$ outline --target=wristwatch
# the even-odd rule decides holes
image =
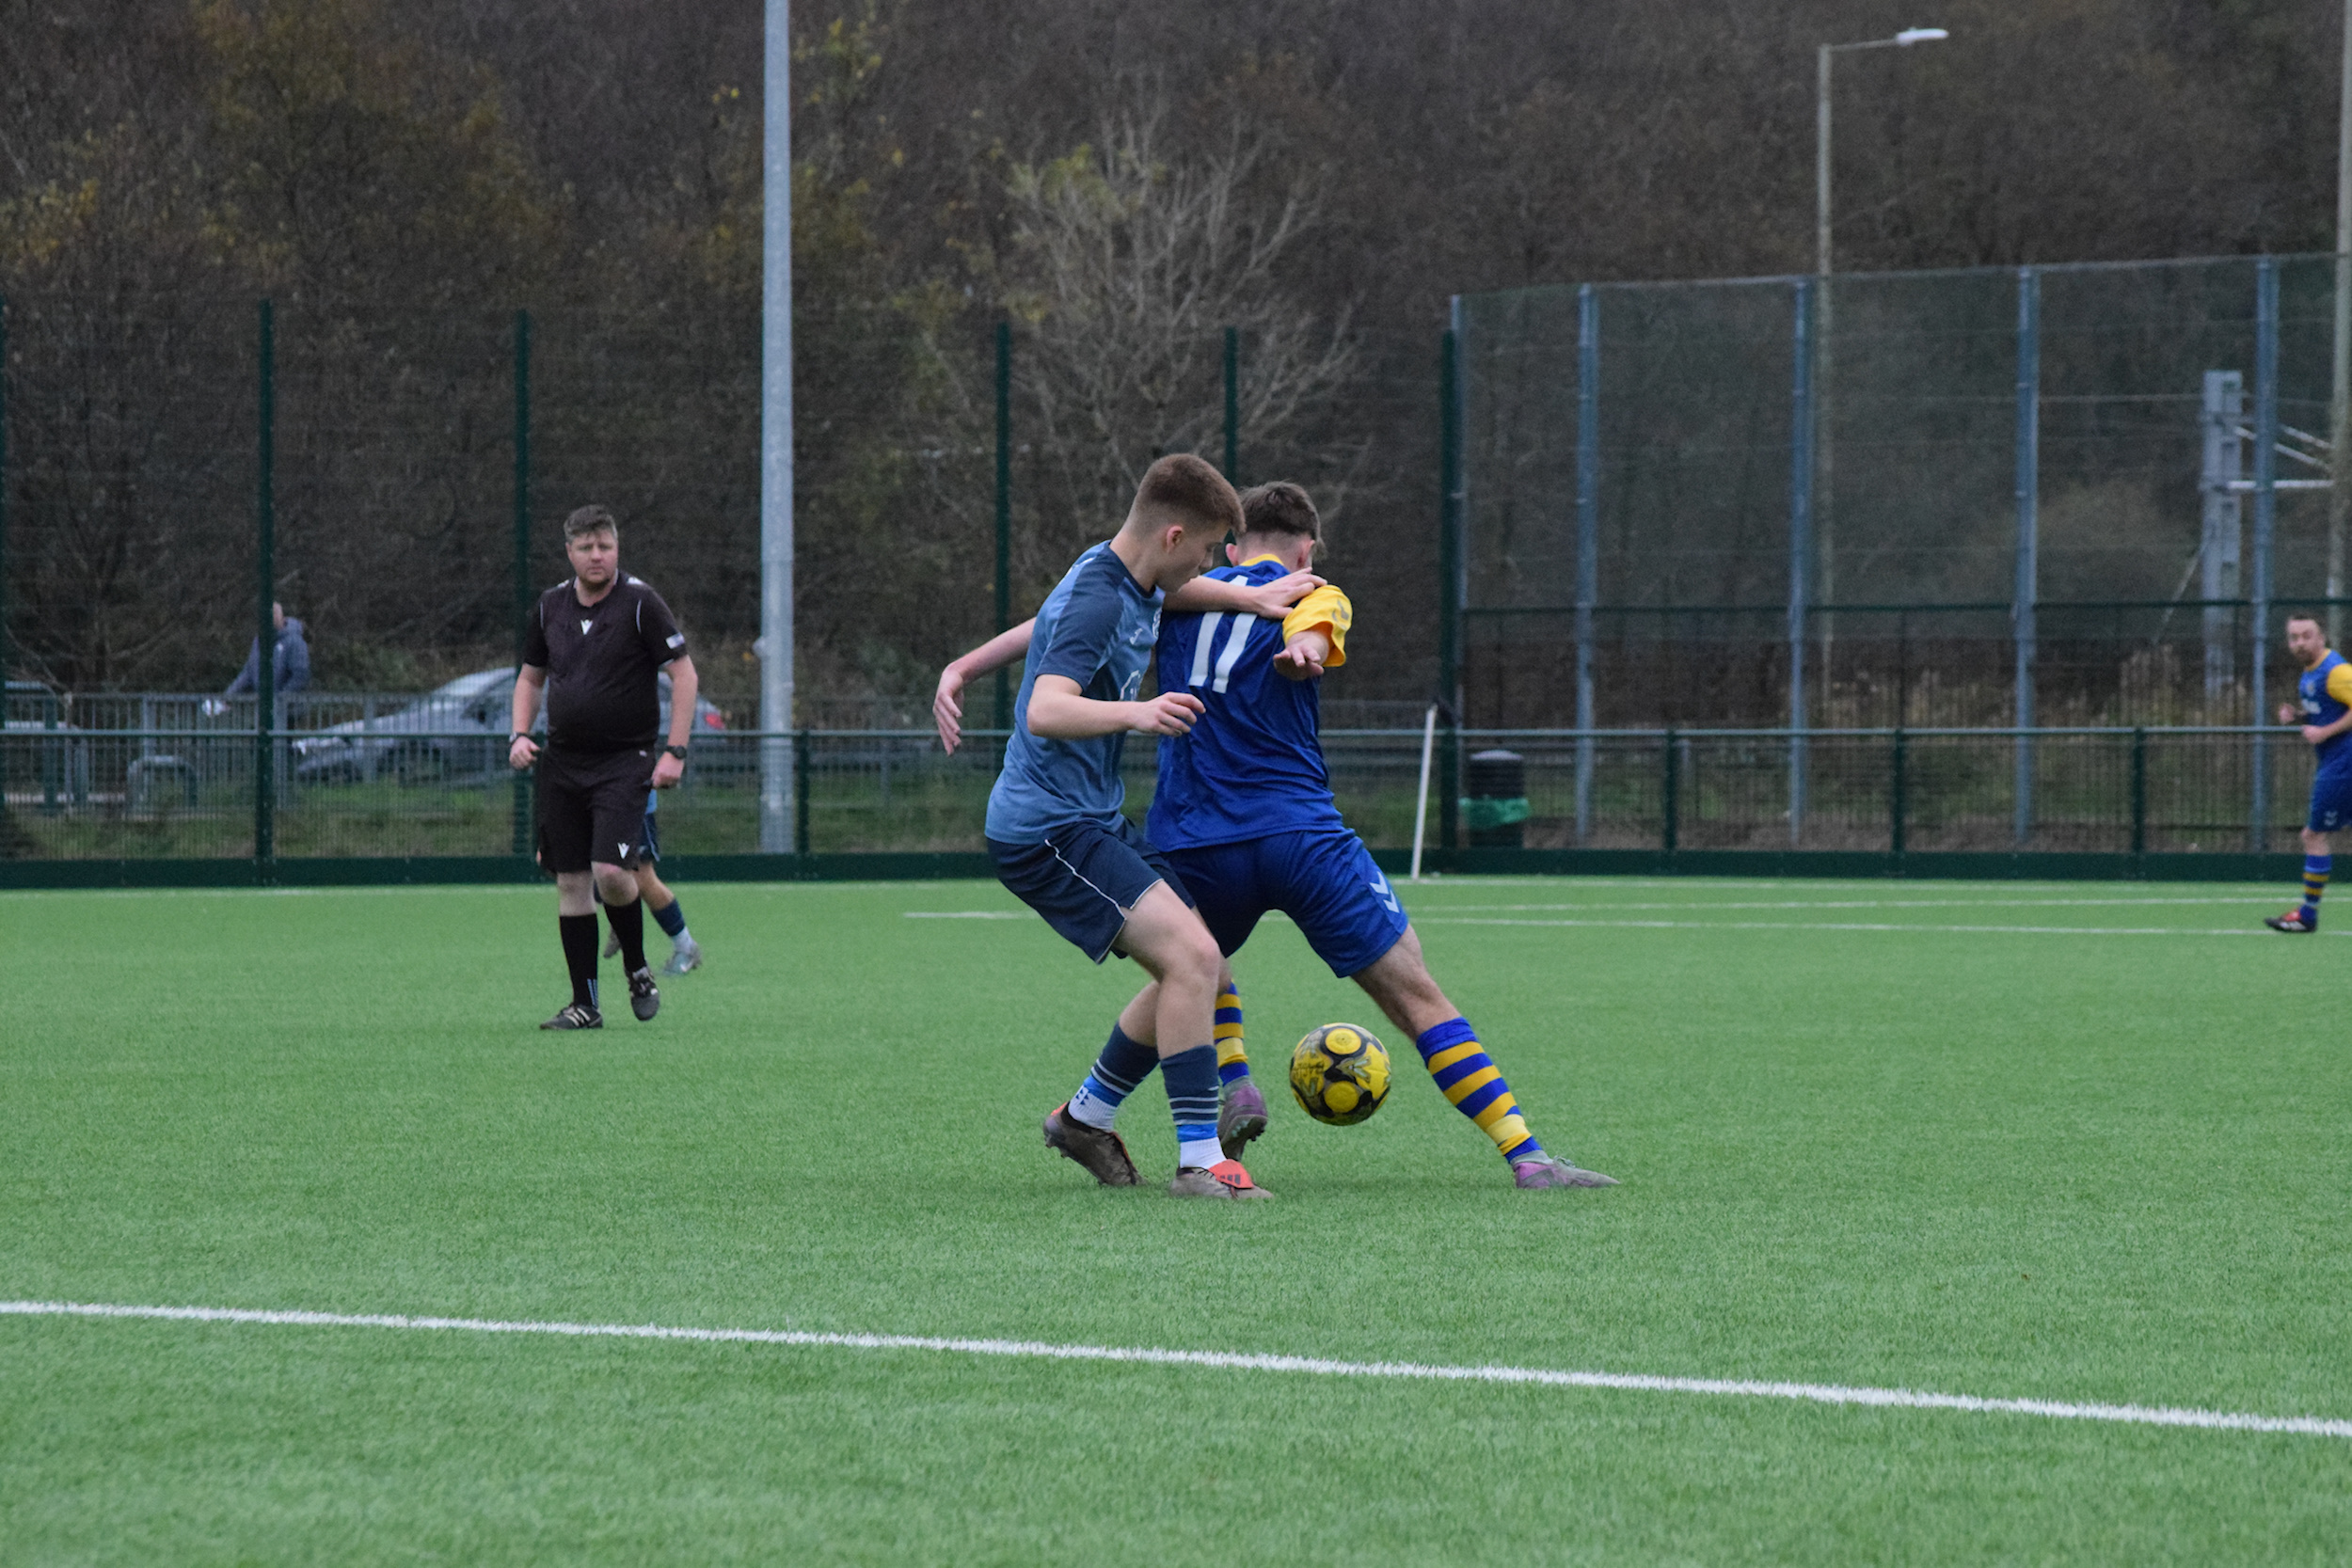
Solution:
[[[688,760],[688,749],[681,745],[665,745],[662,749],[665,753],[681,761]]]

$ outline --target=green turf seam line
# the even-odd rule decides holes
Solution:
[[[0,1316],[157,1320],[248,1324],[370,1328],[944,1353],[985,1356],[1121,1363],[1356,1378],[1520,1385],[1779,1400],[1828,1404],[2019,1415],[2140,1425],[2352,1438],[2352,1420],[2304,1417],[2277,1417],[2188,1408],[1991,1398],[1890,1388],[1503,1367],[1346,1361],[1288,1355],[1067,1344],[1034,1341],[779,1330],[724,1329],[183,1307],[11,1301],[0,1303]]]

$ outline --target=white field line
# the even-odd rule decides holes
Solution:
[[[2270,897],[2191,898],[1889,899],[1741,901],[1692,899],[1666,902],[1607,902],[1594,901],[1511,904],[1424,904],[1436,914],[1470,911],[1567,911],[1606,912],[1627,911],[1689,910],[1985,909],[2084,907],[2232,906],[2270,906],[2294,899],[2292,890]]]
[[[1304,1356],[938,1337],[488,1320],[400,1315],[26,1301],[0,1302],[0,1316],[161,1320],[245,1324],[344,1327],[945,1353],[969,1355],[1137,1364],[1355,1378],[1539,1386],[1779,1400],[1828,1404],[2018,1415],[2128,1424],[2352,1438],[2352,1420],[2309,1417],[2279,1417],[2190,1408],[1993,1398],[1892,1388],[1509,1367],[1347,1361]]]
[[[1416,917],[1415,926],[1458,926],[1560,928],[1574,927],[1645,929],[1823,931],[2060,935],[2237,937],[2273,935],[2265,928],[2127,927],[2010,925],[1975,925],[1911,923],[1626,920]],[[2352,933],[2331,931],[2315,934],[2340,936]]]
[[[1036,917],[1032,911],[903,911],[903,917],[910,919],[965,919],[987,920],[1019,920]]]

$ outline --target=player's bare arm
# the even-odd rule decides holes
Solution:
[[[934,694],[933,716],[946,753],[952,754],[961,742],[961,697],[970,681],[1004,667],[1027,655],[1036,624],[1034,616],[949,663],[943,672]]]
[[[1166,736],[1187,735],[1205,708],[1200,701],[1187,693],[1173,691],[1143,702],[1109,702],[1086,698],[1075,681],[1065,675],[1039,675],[1032,688],[1026,711],[1027,730],[1041,737],[1068,740],[1088,739],[1129,731]]]
[[[672,711],[665,749],[657,761],[649,782],[655,789],[668,789],[680,782],[684,771],[686,752],[697,704],[699,686],[698,673],[690,656],[682,655],[666,665],[673,686]]]
[[[1278,674],[1294,681],[1318,678],[1324,674],[1331,645],[1328,634],[1319,627],[1304,629],[1289,640],[1285,646],[1272,657],[1272,665]]]
[[[542,668],[525,664],[519,668],[512,700],[509,761],[511,767],[518,770],[531,767],[536,759],[539,748],[530,733],[537,714],[548,673]]]
[[[1325,579],[1309,571],[1296,570],[1271,583],[1256,586],[1207,577],[1196,578],[1167,594],[1166,610],[1179,613],[1202,613],[1219,610],[1254,615],[1264,619],[1281,619],[1304,595],[1324,585]]]

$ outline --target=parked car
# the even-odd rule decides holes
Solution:
[[[481,781],[505,772],[516,671],[512,666],[477,672],[457,678],[403,708],[372,719],[349,721],[293,741],[295,779],[308,783],[343,782],[388,776],[404,783]],[[724,731],[723,718],[712,704],[698,698],[689,743]],[[669,722],[670,682],[665,673],[660,678],[662,726]],[[544,734],[544,713],[533,729]]]

